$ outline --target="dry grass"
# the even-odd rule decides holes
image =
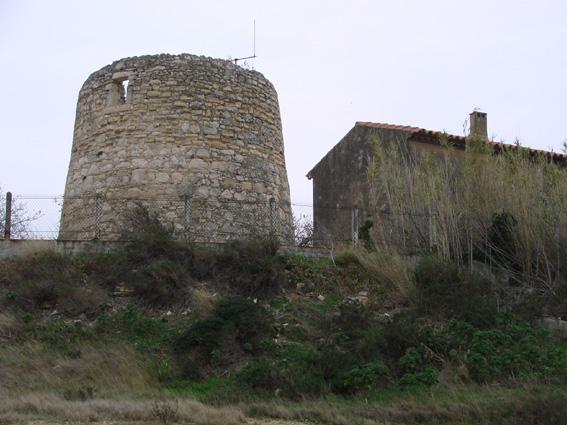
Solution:
[[[2,312],[0,315],[0,341],[10,339],[19,335],[21,331],[21,325],[14,315],[8,312]]]
[[[171,404],[176,410],[176,423],[185,423],[211,425],[254,424],[274,425],[315,424],[344,425],[397,424],[411,425],[426,424],[512,425],[521,424],[555,425],[561,423],[567,413],[567,389],[526,384],[513,388],[466,385],[452,385],[439,387],[427,392],[392,396],[379,400],[359,400],[331,399],[315,401],[287,402],[280,400],[269,402],[250,403],[227,407],[210,407],[189,399],[164,400],[157,401],[162,405]],[[58,396],[42,394],[34,394],[17,397],[0,399],[0,423],[28,423],[35,420],[50,422],[90,423],[95,422],[156,423],[160,420],[155,413],[156,400],[152,399],[120,400],[96,399],[81,401],[66,400]]]
[[[81,422],[99,422],[106,421],[149,422],[155,423],[159,421],[153,410],[154,404],[152,400],[118,400],[96,399],[85,401],[70,401],[56,396],[36,394],[14,398],[0,400],[0,423],[27,422],[39,419],[50,421],[62,421],[74,423]],[[246,423],[243,413],[236,408],[228,407],[219,408],[206,406],[193,400],[177,400],[177,423],[186,423],[208,425],[229,425]]]
[[[194,317],[199,318],[203,318],[211,315],[214,309],[217,299],[216,294],[209,292],[205,286],[192,290],[191,295],[191,307]]]
[[[292,403],[278,402],[249,404],[241,407],[247,415],[257,417],[267,417],[335,425],[402,424],[407,425],[427,424],[512,425],[520,424],[557,425],[561,424],[567,412],[567,391],[564,389],[527,385],[513,389],[497,387],[452,385],[413,395],[407,394],[402,397],[394,397],[389,401],[348,400],[338,399]]]
[[[375,276],[376,280],[387,289],[391,289],[394,293],[399,294],[400,298],[397,303],[405,303],[413,297],[415,288],[413,273],[407,258],[400,255],[396,252],[385,248],[381,248],[376,251],[371,252],[364,250],[356,250],[354,253],[361,265]]]
[[[156,384],[155,379],[150,374],[142,356],[131,347],[115,343],[111,346],[97,346],[86,344],[79,345],[72,356],[64,356],[37,343],[4,345],[0,347],[0,397],[17,397],[24,394],[37,393],[57,394],[72,399],[95,397],[117,397],[142,395],[151,392]]]
[[[476,258],[503,268],[519,282],[529,283],[537,289],[553,293],[558,283],[567,273],[563,260],[567,255],[567,168],[525,156],[521,151],[510,151],[498,156],[490,155],[485,144],[471,139],[465,152],[459,160],[448,144],[440,151],[435,153],[415,152],[410,155],[403,153],[403,147],[376,142],[373,161],[368,170],[369,181],[376,207],[374,217],[373,236],[378,244],[403,252],[435,252],[458,263],[470,263]]]

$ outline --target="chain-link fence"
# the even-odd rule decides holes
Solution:
[[[221,243],[233,239],[240,239],[269,234],[277,236],[282,244],[303,247],[332,247],[340,245],[357,243],[361,238],[365,238],[368,226],[366,212],[355,207],[316,207],[314,212],[313,204],[281,202],[269,197],[259,202],[194,198],[189,196],[173,198],[123,198],[94,195],[79,197],[45,196],[13,196],[11,202],[11,226],[6,236],[6,196],[0,197],[0,238],[21,239],[51,239],[84,241],[93,240],[115,240],[128,239],[136,230],[130,219],[131,213],[140,207],[173,232],[175,238],[197,242]]]
[[[199,242],[221,243],[233,239],[239,239],[268,234],[276,236],[283,243],[287,245],[293,244],[294,236],[294,226],[292,212],[292,204],[278,201],[270,197],[258,202],[253,202],[230,200],[193,198],[189,196],[177,198],[120,198],[98,195],[78,197],[44,196],[13,196],[9,194],[0,198],[0,238],[21,239],[96,240],[116,240],[125,239],[137,230],[133,227],[132,214],[140,207],[167,228],[171,230],[176,238]],[[310,221],[310,212],[305,211],[304,216]]]
[[[327,207],[319,205],[314,208],[312,204],[279,202],[269,197],[260,202],[193,198],[189,196],[178,198],[117,198],[95,195],[84,197],[40,196],[13,196],[10,203],[8,195],[0,198],[0,239],[51,239],[85,241],[92,240],[123,240],[131,238],[137,230],[131,213],[140,207],[171,231],[177,239],[196,242],[217,243],[263,235],[275,235],[283,245],[305,247],[333,248],[339,245],[356,244],[361,240],[375,239],[388,245],[408,249],[421,249],[421,246],[410,246],[409,229],[402,233],[407,237],[401,238],[399,233],[391,234],[394,228],[391,215],[383,213],[370,217],[367,212],[356,207],[342,206]],[[425,214],[412,218],[423,223],[419,228],[426,229],[431,221]]]
[[[24,197],[18,196],[13,196],[9,193],[0,196],[0,238],[9,239],[56,239],[58,235],[60,214],[62,203],[62,197],[54,196],[28,196]]]

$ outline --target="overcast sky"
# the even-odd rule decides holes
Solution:
[[[156,53],[189,53],[221,58],[245,56],[251,53],[253,18],[257,29],[256,51],[258,58],[249,63],[273,82],[278,92],[283,126],[287,166],[293,202],[312,202],[311,184],[304,175],[359,120],[411,125],[463,135],[463,122],[474,107],[488,113],[489,136],[509,142],[519,137],[523,145],[560,151],[567,136],[567,1],[423,0],[403,1],[217,1],[119,0],[64,1],[0,0],[0,122],[1,126],[0,187],[20,195],[62,195],[71,149],[76,101],[80,87],[89,74],[119,58]]]

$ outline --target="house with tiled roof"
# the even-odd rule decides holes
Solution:
[[[449,151],[457,157],[464,155],[468,141],[473,138],[484,143],[496,154],[510,150],[523,150],[528,156],[541,157],[567,167],[567,156],[560,154],[500,143],[489,140],[487,134],[487,113],[476,111],[470,114],[470,134],[466,137],[409,126],[367,122],[359,122],[307,173],[307,178],[313,181],[313,214],[314,236],[317,241],[331,237],[336,241],[349,241],[356,236],[359,228],[370,215],[370,192],[366,172],[372,157],[373,148],[372,141],[377,140],[381,143],[395,143],[403,154],[414,151],[447,152],[446,143],[454,148]]]

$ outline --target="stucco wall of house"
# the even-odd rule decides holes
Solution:
[[[353,231],[353,209],[357,210],[354,220],[356,229],[361,227],[367,219],[371,219],[373,208],[367,176],[368,165],[372,157],[373,143],[394,144],[403,152],[407,152],[410,133],[398,130],[388,130],[361,126],[357,125],[347,133],[343,139],[312,169],[308,175],[313,181],[314,239],[319,244],[348,242],[352,241]]]

